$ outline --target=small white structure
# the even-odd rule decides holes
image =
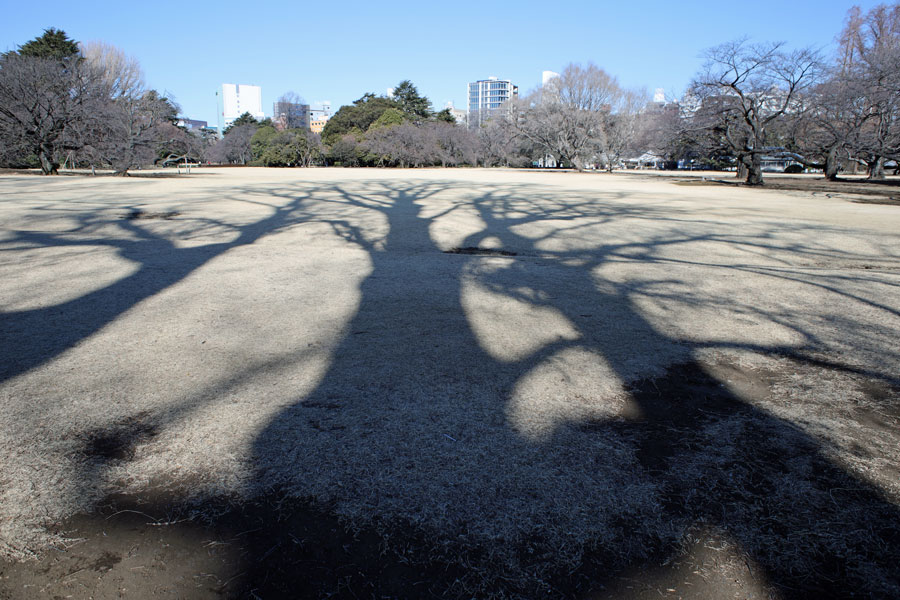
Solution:
[[[456,124],[464,126],[467,124],[467,112],[461,109],[455,108],[452,101],[448,101],[445,107],[456,120]]]

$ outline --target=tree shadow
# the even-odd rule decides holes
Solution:
[[[171,219],[179,215],[171,213],[146,213],[138,206],[122,205],[115,215],[78,212],[73,211],[71,227],[62,232],[14,231],[12,237],[2,241],[7,250],[62,248],[110,248],[117,258],[137,267],[133,272],[70,300],[32,309],[0,312],[0,331],[5,339],[0,354],[0,382],[27,372],[53,359],[93,335],[141,302],[176,284],[201,267],[232,249],[252,244],[264,236],[273,234],[299,222],[297,212],[305,198],[298,196],[279,206],[268,206],[270,214],[256,222],[241,226],[214,219],[192,219],[181,235],[187,237],[210,227],[230,233],[231,241],[181,247],[175,241],[155,232],[144,223],[155,218]],[[232,201],[240,201],[242,190],[235,190]]]
[[[900,515],[895,500],[836,460],[828,443],[729,385],[728,377],[748,371],[708,356],[710,348],[792,357],[793,361],[897,385],[893,371],[834,359],[809,323],[756,298],[737,298],[715,289],[696,289],[678,270],[713,266],[730,275],[791,279],[789,267],[718,264],[710,256],[689,260],[671,248],[734,245],[777,262],[779,256],[850,261],[860,258],[811,243],[785,244],[750,233],[743,237],[709,232],[685,210],[634,203],[625,195],[602,194],[582,200],[552,190],[496,185],[468,191],[451,182],[403,185],[368,181],[325,189],[330,208],[322,214],[297,191],[274,190],[270,217],[234,229],[233,241],[191,248],[180,248],[127,220],[119,223],[134,239],[74,242],[62,235],[19,232],[16,244],[105,243],[140,266],[134,274],[68,303],[5,315],[2,331],[28,341],[6,354],[0,380],[21,375],[72,348],[143,300],[182,280],[214,257],[296,223],[315,220],[367,256],[369,270],[359,287],[359,302],[316,387],[279,412],[254,438],[252,494],[261,500],[212,509],[211,530],[239,548],[232,578],[218,583],[220,593],[321,597],[329,595],[582,597],[616,585],[618,577],[679,556],[687,533],[702,528],[734,543],[783,597],[892,597],[900,588]],[[136,446],[268,365],[254,364],[188,403],[84,433],[84,453],[97,459],[76,477],[100,481],[113,463],[128,462]],[[709,341],[665,327],[666,317],[651,312],[655,302],[710,309],[780,326],[785,342],[760,345],[736,334]],[[802,283],[896,318],[896,309],[819,277]],[[178,498],[120,500],[114,508],[161,514]],[[457,239],[440,227],[459,215],[472,233]],[[898,354],[876,340],[871,351],[883,351],[885,364],[897,365]],[[658,234],[629,233],[636,223],[655,223]],[[865,338],[846,317],[850,345]],[[193,499],[201,512],[222,498]],[[454,248],[480,248],[486,253],[447,253]],[[647,275],[635,277],[632,264],[648,265]],[[272,359],[289,363],[303,358],[290,353]]]
[[[497,248],[516,256],[446,256],[439,260],[428,199],[437,189],[427,188],[370,188],[362,195],[339,189],[345,203],[380,212],[387,220],[387,235],[373,242],[347,221],[332,221],[336,232],[368,252],[373,270],[362,284],[360,305],[318,388],[276,417],[256,440],[255,460],[260,486],[281,495],[309,497],[352,521],[376,517],[386,535],[431,540],[418,549],[423,573],[437,557],[453,565],[467,565],[459,591],[479,594],[576,595],[654,557],[677,555],[686,532],[700,523],[733,541],[783,594],[795,597],[845,597],[865,586],[872,594],[889,596],[898,584],[898,509],[881,491],[834,463],[820,440],[730,391],[698,356],[705,344],[673,337],[650,322],[634,300],[663,287],[678,289],[677,273],[664,280],[614,282],[595,275],[605,265],[623,260],[667,263],[666,246],[728,242],[760,250],[817,255],[817,248],[777,248],[774,241],[722,239],[678,226],[688,216],[632,206],[616,197],[582,204],[503,186],[470,199],[484,227],[459,242],[457,248]],[[585,250],[554,249],[552,242],[564,230],[569,238],[594,235],[597,225],[651,219],[669,223],[670,229],[654,240],[610,240]],[[746,349],[804,357],[804,350],[816,347],[815,335],[790,321],[790,315],[768,314],[749,300],[740,308],[788,327],[807,344]],[[358,591],[387,592],[367,574],[357,579]],[[683,291],[681,301],[713,305],[717,299]],[[549,231],[528,231],[531,225],[550,222]],[[868,370],[864,373],[896,383],[892,376]],[[623,384],[656,374],[631,388]],[[491,581],[478,580],[478,573],[492,573]]]

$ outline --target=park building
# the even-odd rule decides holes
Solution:
[[[248,113],[258,120],[263,120],[265,116],[262,109],[261,88],[253,85],[224,83],[217,92],[218,115],[218,130],[221,136],[225,128],[229,126],[242,114]]]
[[[479,80],[468,84],[468,102],[467,121],[469,126],[475,128],[479,127],[489,120],[499,115],[509,115],[508,101],[518,98],[518,87],[509,80],[501,80],[493,76],[483,80]]]

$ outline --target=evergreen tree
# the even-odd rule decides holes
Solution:
[[[259,121],[248,112],[245,112],[237,118],[227,127],[223,131],[223,136],[228,134],[231,129],[244,125],[260,125]],[[271,125],[271,121],[268,122],[267,125]]]
[[[393,89],[393,100],[398,104],[400,109],[416,121],[427,120],[432,117],[431,104],[427,97],[421,96],[415,86],[408,80],[403,80]]]
[[[381,128],[390,127],[402,124],[407,120],[408,116],[397,108],[387,108],[376,121],[371,124],[368,130],[370,131],[374,129]]]
[[[37,158],[45,175],[57,173],[63,153],[79,149],[85,142],[84,130],[90,129],[88,123],[103,101],[100,87],[93,84],[90,74],[84,67],[77,44],[62,31],[50,28],[43,35],[20,46],[18,51],[7,52],[0,56],[0,144],[20,154],[31,154]]]
[[[327,145],[334,144],[346,134],[355,131],[364,132],[389,109],[399,109],[399,104],[393,100],[385,97],[367,93],[352,104],[343,106],[337,112],[326,124],[322,134],[323,139]]]
[[[80,53],[77,42],[69,38],[64,31],[53,28],[49,28],[44,31],[43,35],[20,46],[17,53],[22,56],[51,59],[64,59],[76,56]]]
[[[454,124],[457,122],[455,116],[451,113],[449,108],[446,108],[434,114],[434,120],[436,121],[449,123]]]

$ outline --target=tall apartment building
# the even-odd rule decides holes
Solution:
[[[468,84],[468,102],[467,121],[470,127],[479,127],[492,118],[503,113],[502,109],[505,102],[518,97],[518,86],[513,85],[510,80],[501,80],[495,77],[490,77],[487,79],[474,82]]]
[[[298,128],[309,129],[311,112],[309,104],[304,104],[288,102],[275,102],[273,105],[273,121],[276,129],[282,130],[287,128],[294,129]]]
[[[220,137],[226,127],[230,126],[234,120],[245,113],[249,113],[258,120],[266,118],[262,109],[261,88],[257,86],[242,84],[234,84],[224,83],[217,92],[218,112],[218,122]]]

